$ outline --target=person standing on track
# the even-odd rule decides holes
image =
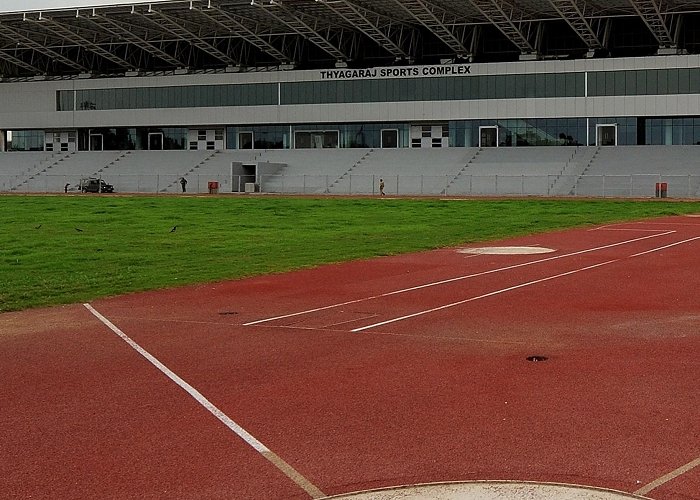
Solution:
[[[186,192],[186,188],[187,180],[183,177],[180,178],[180,183],[182,188],[182,192],[184,193]]]
[[[384,189],[385,185],[383,178],[380,178],[379,191],[380,189],[380,195],[383,196],[385,195]]]

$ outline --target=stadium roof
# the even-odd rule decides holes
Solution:
[[[236,0],[176,0],[9,12],[0,13],[0,78],[7,81],[35,78],[65,78],[184,72],[251,71],[297,68],[364,67],[397,64],[436,64],[457,61],[497,61],[527,59],[630,56],[700,52],[700,1],[658,0]]]

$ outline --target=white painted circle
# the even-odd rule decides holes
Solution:
[[[637,500],[646,498],[632,494],[611,490],[584,486],[549,483],[540,483],[505,481],[477,481],[458,483],[439,483],[373,490],[328,497],[328,499],[347,500],[501,500],[506,499],[515,500]]]
[[[556,252],[554,249],[544,247],[522,246],[509,246],[507,247],[488,247],[466,248],[461,248],[456,251],[459,253],[485,255],[517,255],[540,254]]]

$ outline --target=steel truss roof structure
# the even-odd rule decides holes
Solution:
[[[488,61],[690,53],[700,53],[700,0],[288,0],[174,0],[164,2],[6,13],[0,13],[0,77],[5,81],[46,78],[66,78],[187,72],[254,71],[297,68],[364,67],[398,64],[435,64],[464,61]]]

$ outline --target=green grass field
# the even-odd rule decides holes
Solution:
[[[518,199],[508,200],[456,200],[422,199],[254,197],[62,196],[11,196],[0,196],[0,312],[58,304],[80,302],[128,292],[264,274],[334,262],[423,250],[571,227],[675,214],[700,213],[700,202]]]

